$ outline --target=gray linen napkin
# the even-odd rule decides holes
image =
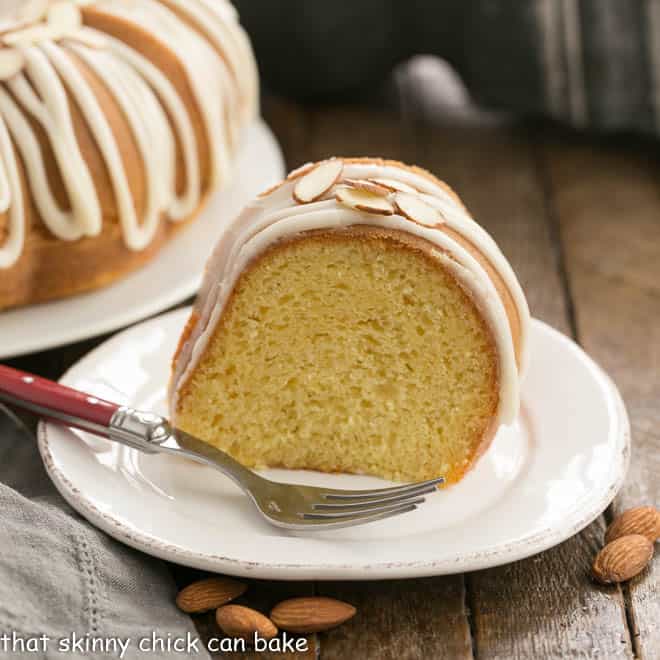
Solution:
[[[162,658],[193,657],[206,660],[210,657],[196,633],[190,618],[179,611],[174,604],[175,585],[164,564],[115,541],[89,524],[67,505],[49,481],[41,462],[33,435],[16,419],[0,408],[0,657],[41,659],[84,658],[116,658],[149,660]],[[184,645],[190,641],[194,645],[184,650]]]

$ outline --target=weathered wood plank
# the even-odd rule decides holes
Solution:
[[[626,657],[631,653],[621,592],[616,589],[606,592],[595,589],[588,577],[591,559],[599,546],[603,525],[602,518],[580,534],[558,547],[526,561],[469,575],[467,585],[472,614],[475,655],[480,658],[536,658],[591,657],[597,653],[602,657]],[[527,293],[533,314],[567,333],[571,332],[570,305],[562,279],[562,254],[556,241],[551,211],[536,166],[531,135],[524,131],[501,128],[445,128],[428,126],[419,129],[420,157],[417,161],[447,180],[461,195],[475,217],[490,231],[512,263]]]
[[[465,604],[464,582],[461,575],[437,578],[357,583],[319,583],[317,589],[320,594],[342,599],[355,605],[358,611],[354,619],[338,628],[321,635],[322,660],[345,660],[349,658],[388,660],[417,660],[423,658],[458,660],[472,657],[472,648]]]
[[[573,295],[578,333],[583,346],[611,375],[621,390],[630,413],[633,436],[631,469],[623,489],[613,505],[613,514],[640,504],[660,504],[660,295],[660,165],[656,147],[638,145],[609,147],[583,143],[568,145],[552,140],[544,151],[553,200],[560,225],[569,282]],[[647,573],[631,583],[626,589],[635,650],[638,657],[660,658],[660,562],[656,559]]]
[[[598,591],[590,581],[589,570],[593,557],[600,547],[604,528],[601,518],[582,533],[557,547],[527,560],[469,575],[467,584],[473,611],[477,657],[482,658],[514,658],[518,659],[555,658],[632,657],[621,592],[615,587]]]

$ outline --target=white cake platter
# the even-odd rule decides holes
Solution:
[[[50,477],[68,502],[95,525],[117,539],[144,552],[174,562],[221,573],[269,579],[382,579],[439,575],[481,569],[515,561],[550,548],[580,531],[604,510],[620,488],[627,469],[630,447],[628,418],[619,393],[605,373],[574,342],[537,319],[532,324],[530,367],[523,385],[521,414],[513,425],[501,428],[489,450],[459,484],[428,496],[427,502],[414,512],[362,526],[328,532],[290,532],[268,525],[238,488],[217,471],[167,455],[145,455],[103,439],[42,422],[39,431],[40,451]],[[170,359],[190,310],[185,309],[162,315],[121,332],[86,356],[64,376],[61,382],[110,400],[164,413]],[[372,477],[268,469],[264,474],[274,479],[337,488],[377,487],[388,483]]]
[[[281,179],[284,174],[284,161],[279,147],[272,133],[262,120],[247,129],[244,142],[238,157],[232,182],[212,198],[199,216],[179,233],[149,264],[111,286],[86,294],[59,301],[0,312],[0,360],[71,343],[113,331],[163,311],[195,294],[200,285],[205,263],[225,223],[231,220],[249,200]]]

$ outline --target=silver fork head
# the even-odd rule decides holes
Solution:
[[[435,491],[445,479],[439,478],[411,484],[368,490],[343,490],[279,483],[263,478],[239,463],[228,454],[184,432],[172,427],[163,418],[124,408],[111,425],[110,438],[148,452],[164,452],[183,456],[214,467],[232,479],[249,496],[263,516],[274,525],[294,530],[339,528],[372,522],[412,511],[425,501],[423,496]]]
[[[387,518],[415,510],[417,506],[425,501],[424,495],[434,492],[444,479],[438,478],[422,482],[380,489],[366,490],[340,490],[290,484],[282,484],[266,480],[266,484],[256,492],[250,493],[258,509],[272,524],[291,530],[333,529],[363,524]]]

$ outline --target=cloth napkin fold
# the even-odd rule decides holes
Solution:
[[[191,619],[177,609],[174,602],[176,591],[175,584],[164,563],[120,544],[93,527],[71,509],[56,491],[45,472],[37,450],[36,438],[20,421],[0,407],[0,610],[0,658],[31,658],[36,660],[56,658],[113,658],[155,660],[162,658],[191,657],[209,660],[210,656],[199,639]]]

